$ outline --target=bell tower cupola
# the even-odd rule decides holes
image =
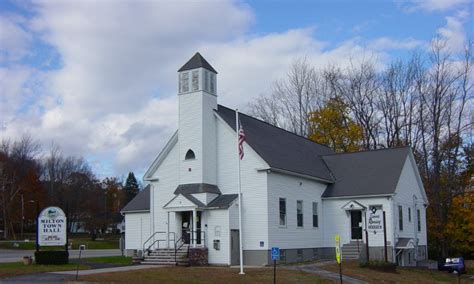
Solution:
[[[192,92],[204,91],[215,96],[217,92],[216,87],[216,78],[217,72],[202,56],[198,51],[191,59],[178,70],[179,74],[179,94],[184,94]]]
[[[206,60],[202,55],[198,52],[178,70],[179,125],[178,135],[180,168],[179,173],[180,184],[201,183],[216,184],[217,166],[217,157],[216,148],[217,142],[215,109],[217,109],[217,72]]]

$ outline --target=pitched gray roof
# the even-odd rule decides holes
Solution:
[[[332,154],[333,152],[329,147],[317,143],[308,139],[272,125],[242,113],[240,113],[239,118],[246,135],[246,141],[257,153],[261,157],[270,165],[270,167],[310,176],[322,179],[332,183],[333,178],[320,155]],[[231,127],[235,130],[235,111],[218,104],[217,114]]]
[[[334,197],[394,194],[401,172],[410,150],[409,146],[402,148],[398,148],[338,154],[326,155],[322,157],[331,171],[335,179],[335,183],[328,186],[322,197]]]
[[[126,205],[121,211],[123,213],[131,212],[136,211],[149,211],[150,209],[150,185],[148,185],[143,189],[128,203]]]
[[[178,72],[194,69],[199,68],[204,68],[213,72],[217,74],[217,72],[202,56],[198,51],[193,57],[178,70]]]
[[[206,207],[211,208],[228,208],[233,201],[238,197],[238,194],[225,194],[219,196],[210,202]]]
[[[193,194],[183,194],[185,197],[199,207],[205,207],[205,204],[203,203],[199,200],[193,196],[191,195]]]
[[[217,186],[215,185],[204,183],[195,183],[191,184],[184,184],[178,185],[178,186],[174,192],[174,194],[180,194],[187,195],[185,194],[205,193],[210,193],[221,194],[221,192]]]

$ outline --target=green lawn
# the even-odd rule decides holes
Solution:
[[[106,238],[102,240],[97,240],[93,241],[88,237],[80,236],[78,237],[70,237],[68,241],[70,244],[72,241],[72,249],[78,249],[80,245],[86,245],[86,249],[119,249],[119,241],[118,236],[113,236]],[[35,240],[27,242],[21,241],[4,241],[0,242],[0,249],[11,249],[30,250],[34,250],[36,247]],[[63,249],[65,247],[42,247],[42,249],[53,250],[59,249]],[[14,246],[15,243],[17,243],[18,247]]]
[[[91,275],[81,276],[81,281],[93,282],[112,283],[118,282],[127,283],[203,283],[224,283],[228,284],[235,283],[273,283],[273,270],[270,268],[249,268],[245,270],[245,275],[239,275],[239,269],[223,267],[161,267],[134,271],[95,274]],[[320,283],[335,283],[332,281],[323,279],[315,274],[295,270],[279,269],[277,272],[277,283],[309,283],[313,284]]]
[[[14,263],[0,263],[0,279],[3,278],[15,276],[20,275],[36,273],[44,272],[61,271],[74,270],[77,268],[77,264],[53,265],[36,265],[38,264],[26,265],[21,262],[16,262]],[[79,270],[89,269],[89,266],[83,265],[79,265]]]
[[[21,262],[16,262],[14,263],[0,263],[0,279],[3,278],[21,275],[44,272],[60,271],[75,270],[77,266],[77,263],[71,263],[64,265],[36,265],[38,264],[26,265]],[[104,263],[120,265],[120,266],[131,265],[132,263],[132,257],[116,256],[112,256],[110,257],[104,257],[84,258],[82,264],[79,265],[80,270],[88,269],[92,268],[86,263]]]
[[[132,257],[120,256],[110,256],[108,257],[101,257],[85,258],[82,260],[86,263],[107,263],[121,265],[131,265],[132,263]]]

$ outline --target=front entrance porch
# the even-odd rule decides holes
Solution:
[[[177,230],[179,233],[177,234],[178,238],[176,242],[177,245],[184,244],[190,245],[194,247],[205,247],[205,232],[202,228],[202,211],[187,211],[175,212],[175,215],[178,222],[176,222],[177,226],[178,226]]]

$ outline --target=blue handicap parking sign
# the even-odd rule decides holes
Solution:
[[[280,249],[277,247],[272,247],[271,252],[272,260],[280,260]]]

